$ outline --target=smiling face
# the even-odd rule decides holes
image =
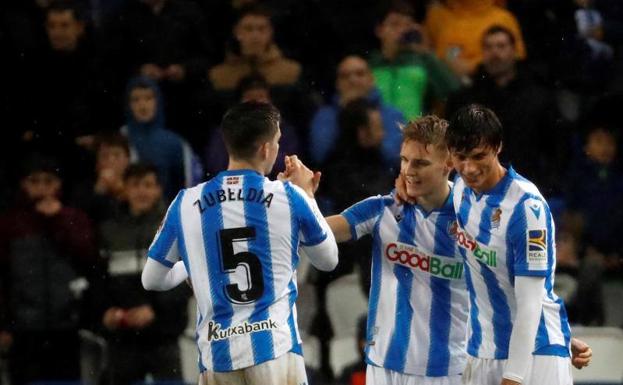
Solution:
[[[416,140],[405,140],[402,144],[400,155],[401,159],[401,174],[405,180],[408,195],[417,199],[427,199],[441,191],[447,186],[450,167],[449,159],[447,150],[431,144],[426,145]]]
[[[480,145],[468,151],[451,151],[451,158],[455,169],[467,186],[480,193],[488,190],[495,186],[500,179],[500,170],[501,166],[498,159],[498,155],[502,148],[495,148],[484,145]]]

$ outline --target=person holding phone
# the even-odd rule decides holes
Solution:
[[[400,110],[407,119],[413,119],[423,114],[440,108],[448,94],[459,88],[459,82],[448,67],[428,52],[426,37],[421,26],[415,22],[413,9],[408,3],[394,2],[387,7],[381,13],[375,31],[380,43],[380,49],[370,55],[368,60],[377,84],[385,101]]]

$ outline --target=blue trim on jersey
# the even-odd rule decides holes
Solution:
[[[256,238],[248,243],[248,250],[260,259],[264,284],[264,292],[260,299],[255,303],[254,311],[249,318],[249,323],[255,323],[267,320],[270,316],[268,310],[270,306],[274,301],[275,296],[274,291],[274,280],[272,266],[271,246],[269,237],[270,233],[267,216],[267,209],[265,205],[252,202],[244,201],[244,213],[246,226],[255,228],[256,232]],[[274,358],[274,343],[271,330],[267,330],[251,333],[251,341],[254,358],[254,364],[256,365]],[[243,189],[247,192],[251,187],[261,192],[263,189],[264,177],[260,177],[255,175],[245,175],[243,182]]]
[[[564,346],[558,345],[549,345],[533,353],[535,355],[553,356],[566,357],[570,357],[569,350],[569,348]]]
[[[153,260],[170,269],[170,267],[171,269],[174,265],[175,264],[165,259],[163,260],[158,259],[149,255],[147,257]]]
[[[173,262],[166,260],[166,258],[178,237],[181,232],[180,221],[179,222],[180,204],[185,190],[181,190],[171,204],[166,214],[156,239],[149,248],[147,255],[157,261],[170,268],[173,266]]]
[[[232,318],[234,312],[232,304],[226,297],[224,292],[225,288],[229,283],[229,275],[223,272],[221,259],[220,232],[223,228],[223,220],[221,204],[219,203],[207,207],[205,212],[201,215],[202,234],[205,250],[213,312],[213,321],[220,324],[222,330],[231,326]],[[210,342],[212,352],[212,366],[214,371],[232,371],[232,364],[229,340],[224,339]],[[202,195],[207,195],[208,190],[221,188],[223,178],[220,173],[208,183],[205,184],[202,190]]]
[[[509,272],[513,272],[512,277],[517,276],[527,276],[546,277],[551,274],[551,268],[544,270],[530,270],[526,254],[527,246],[526,233],[528,229],[526,214],[524,206],[526,199],[541,199],[525,192],[516,205],[508,226],[507,243],[510,238],[513,247],[507,248],[507,261],[508,267],[512,266],[512,271],[509,267]],[[551,244],[551,229],[548,229],[548,267],[553,256],[553,244]],[[551,218],[549,211],[544,203],[545,215]]]
[[[314,246],[319,244],[325,240],[329,234],[322,228],[309,204],[301,194],[293,188],[290,182],[284,183],[284,188],[289,201],[290,209],[295,212],[296,221],[303,234],[303,239],[300,243],[304,246]]]
[[[426,375],[435,377],[448,375],[448,371],[450,359],[449,339],[450,341],[452,303],[451,299],[451,282],[448,280],[431,276],[430,279],[430,285],[432,294],[429,327],[430,344],[429,347]],[[434,245],[434,254],[452,257],[455,255],[456,242],[450,238],[447,230],[450,222],[454,219],[454,215],[450,216],[445,216],[439,215],[435,224]]]
[[[373,363],[368,357],[369,350],[371,345],[370,344],[374,339],[375,334],[374,332],[378,310],[378,306],[380,295],[380,291],[382,284],[382,241],[380,237],[379,228],[380,220],[377,220],[374,227],[373,234],[373,243],[371,283],[369,302],[367,325],[367,342],[365,350],[367,362]]]
[[[403,373],[409,344],[411,324],[413,316],[413,309],[410,303],[410,299],[414,276],[412,270],[404,266],[394,265],[393,272],[397,281],[396,306],[395,315],[396,313],[394,328],[383,367]],[[414,238],[416,226],[414,208],[412,205],[405,205],[403,211],[404,217],[399,225],[400,229],[398,238],[399,242],[410,244],[415,244]]]
[[[383,197],[378,196],[368,198],[357,203],[344,210],[341,214],[348,222],[350,226],[352,240],[357,240],[359,237],[356,230],[356,226],[381,215],[385,206],[385,201]]]

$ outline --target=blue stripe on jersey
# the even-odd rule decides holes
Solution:
[[[351,237],[354,241],[358,239],[356,228],[357,225],[365,222],[375,217],[381,215],[384,208],[383,200],[376,197],[369,198],[355,204],[344,211],[340,214],[346,218],[350,225]]]
[[[503,291],[495,274],[488,266],[481,264],[480,269],[486,284],[488,294],[493,310],[493,324],[494,342],[496,346],[495,358],[500,359],[505,359],[508,351],[508,343],[510,339],[511,321],[511,313],[508,299]],[[505,197],[511,184],[507,182],[502,193],[489,196],[486,201],[486,206],[481,215],[479,229],[479,233],[476,240],[486,245],[490,243],[492,228],[492,222],[491,220],[494,208],[498,208],[500,203]]]
[[[476,293],[474,288],[469,264],[464,263],[466,284],[471,295],[469,296],[470,302],[470,319],[471,335],[468,342],[467,352],[474,357],[478,357],[478,352],[482,343],[482,329],[478,320],[479,310],[476,301]],[[465,250],[461,248],[460,251],[465,259]]]
[[[255,307],[253,312],[249,318],[249,323],[255,323],[269,319],[269,313],[268,309],[275,299],[272,265],[271,247],[269,236],[269,231],[266,208],[265,204],[260,204],[246,200],[244,204],[245,222],[247,227],[255,228],[256,239],[248,242],[248,251],[260,258],[264,285],[264,292],[259,300],[255,303]],[[272,334],[271,330],[265,330],[251,333],[251,339],[255,365],[274,358],[274,348]],[[264,178],[256,175],[245,175],[243,182],[243,190],[248,191],[252,187],[257,191],[263,191]]]
[[[429,327],[430,345],[426,372],[426,376],[447,376],[450,358],[449,344],[451,325],[451,298],[450,281],[445,279],[430,276],[432,294]],[[435,228],[434,254],[438,255],[451,256],[455,255],[455,243],[449,238],[447,230],[452,218],[440,215],[437,220]]]
[[[537,334],[535,344],[535,349],[534,349],[536,352],[538,346],[546,346],[550,345],[549,338],[547,331],[543,309],[542,308],[539,324],[537,331]]]
[[[478,320],[479,310],[476,301],[476,293],[471,276],[470,265],[466,263],[464,264],[465,270],[466,284],[470,293],[470,325],[472,332],[468,344],[468,353],[473,356],[477,357],[482,341],[482,331],[481,326]],[[460,226],[464,227],[468,220],[471,207],[471,202],[468,198],[470,191],[468,187],[465,187],[462,192],[461,201],[457,215],[457,220]],[[460,248],[460,252],[466,261],[466,251],[462,248]]]
[[[296,286],[293,280],[289,282],[288,288],[290,292],[289,297],[289,305],[291,310],[288,319],[288,325],[290,330],[291,342],[293,349],[292,351],[302,355],[302,351],[298,351],[296,351],[296,347],[298,346],[300,350],[300,345],[298,342],[297,334],[296,325],[294,317],[294,312],[293,310],[297,296],[297,290]]]
[[[218,202],[212,206],[206,206],[206,212],[201,215],[202,233],[206,256],[208,273],[213,310],[213,321],[221,325],[221,330],[230,327],[234,311],[232,305],[226,297],[224,292],[225,288],[229,283],[229,274],[225,274],[222,270],[220,242],[220,230],[223,229],[223,221],[221,204]],[[211,342],[212,358],[212,366],[215,371],[231,371],[232,367],[229,340],[224,339]],[[202,192],[202,196],[206,195],[212,188],[220,188],[222,181],[222,176],[217,176],[211,182],[204,185]]]
[[[179,239],[178,239],[181,234],[180,215],[181,215],[180,204],[184,194],[185,190],[181,190],[176,197],[170,207],[161,225],[160,233],[157,237],[154,243],[150,246],[147,256],[169,268],[173,267],[174,263],[165,259],[176,240],[180,243]]]
[[[493,339],[496,347],[495,354],[495,359],[506,359],[508,352],[508,346],[510,339],[512,324],[510,320],[510,308],[506,296],[500,286],[495,274],[488,266],[481,264],[480,269],[486,285],[489,298],[492,306],[493,314],[492,324],[494,325],[493,331],[494,337]]]
[[[378,220],[375,225],[373,233],[374,240],[373,244],[372,261],[371,286],[370,290],[368,314],[367,325],[367,335],[366,354],[367,356],[371,345],[369,344],[374,340],[375,332],[374,332],[376,321],[380,294],[380,290],[382,283],[382,241],[379,234],[380,220]]]
[[[293,188],[289,182],[283,184],[288,198],[290,208],[294,213],[296,220],[304,236],[304,240],[300,242],[301,245],[306,246],[314,246],[319,244],[325,240],[328,234],[322,228],[309,205],[301,194]]]
[[[197,345],[198,349],[198,360],[199,372],[202,373],[207,370],[206,368],[203,364],[203,359],[201,350],[199,348],[198,343],[199,335],[198,331],[196,331],[195,338],[195,341]],[[203,316],[199,311],[198,316],[197,325],[196,330],[197,330],[203,319]]]
[[[190,272],[189,260],[185,240],[185,236],[181,224],[181,210],[178,205],[178,212],[176,217],[177,223],[177,228],[179,229],[178,234],[178,244],[177,246],[189,278],[192,278]],[[180,191],[179,201],[181,202],[184,194],[185,190]]]
[[[295,271],[299,260],[298,251],[299,237],[298,222],[296,218],[296,213],[291,193],[286,194],[288,200],[290,212],[291,234],[291,244],[292,270]],[[296,325],[293,310],[297,296],[297,289],[293,279],[291,280],[288,286],[290,293],[289,299],[290,313],[288,320],[288,325],[290,330],[291,342],[292,346],[294,347],[298,346],[300,351],[300,345],[298,341]],[[289,185],[285,184],[284,188],[287,192]],[[299,353],[293,347],[293,352],[301,354],[302,356],[302,351]]]
[[[410,333],[409,332],[413,315],[413,309],[410,303],[410,299],[413,282],[413,272],[408,268],[403,266],[395,265],[393,271],[398,283],[396,297],[397,297],[395,314],[396,314],[394,329],[388,349],[384,365],[385,367],[402,373],[404,370],[409,342]],[[400,224],[400,232],[398,238],[399,242],[410,244],[414,243],[415,227],[415,208],[411,205],[405,205],[403,211],[404,216]]]

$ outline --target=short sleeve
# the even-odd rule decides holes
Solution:
[[[387,202],[393,199],[389,196],[384,197],[379,195],[379,196],[370,197],[355,204],[342,212],[341,215],[346,219],[350,226],[352,239],[357,240],[363,236],[371,233],[376,223],[382,214]]]
[[[327,231],[321,226],[324,219],[314,199],[308,198],[305,192],[297,186],[288,182],[284,184],[290,204],[291,209],[299,225],[299,234],[301,246],[314,246],[319,244],[327,238]]]
[[[551,214],[548,207],[541,199],[530,198],[519,203],[514,212],[509,227],[509,234],[511,242],[511,249],[514,266],[515,275],[522,276],[544,276],[549,275],[554,257],[553,224]]]
[[[183,198],[184,190],[182,190],[173,201],[169,207],[161,224],[148,250],[148,257],[153,259],[170,268],[179,260],[178,240],[181,229],[180,222],[180,204]]]

